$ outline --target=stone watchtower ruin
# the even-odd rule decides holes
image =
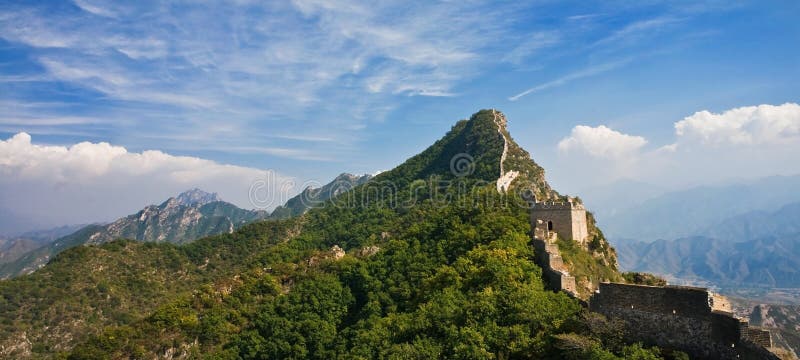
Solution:
[[[548,201],[538,202],[534,199],[531,211],[531,223],[534,231],[539,230],[548,233],[555,232],[561,238],[575,241],[585,246],[589,236],[588,232],[586,210],[582,204],[578,203],[572,198],[568,197],[566,202]]]
[[[531,217],[532,243],[535,249],[536,261],[541,268],[551,287],[557,290],[564,291],[578,298],[576,282],[574,276],[570,275],[569,271],[561,256],[556,242],[557,238],[575,241],[585,247],[589,236],[588,231],[586,212],[585,207],[581,204],[568,197],[566,202],[546,201],[538,202],[534,197],[531,202]]]

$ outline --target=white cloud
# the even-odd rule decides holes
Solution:
[[[800,173],[800,162],[795,158],[800,152],[800,105],[793,103],[780,105],[762,105],[733,108],[719,113],[700,111],[674,123],[675,139],[650,150],[643,148],[649,142],[643,137],[624,134],[601,125],[597,127],[576,126],[570,135],[558,143],[558,150],[562,156],[557,167],[552,168],[557,184],[574,189],[592,187],[624,178],[670,187],[694,186],[725,181],[781,175],[795,175]]]
[[[755,106],[741,107],[728,110],[722,113],[713,113],[705,110],[697,112],[674,124],[677,136],[685,141],[697,141],[709,145],[747,145],[776,144],[800,141],[800,105],[792,102],[777,106],[766,104]]]
[[[563,139],[558,143],[558,150],[564,152],[580,151],[594,157],[607,158],[619,158],[636,154],[647,142],[646,138],[626,134],[613,130],[603,125],[595,127],[580,125],[573,128],[570,136]]]
[[[276,194],[273,203],[251,203],[249,191],[254,183],[268,181],[272,189],[281,189],[283,184],[291,183],[291,178],[275,175],[269,176],[265,170],[224,164],[196,157],[176,156],[159,151],[129,152],[126,148],[103,142],[99,143],[83,142],[68,146],[39,145],[31,142],[31,136],[26,133],[19,133],[6,140],[0,140],[0,196],[3,200],[2,207],[20,214],[38,217],[45,223],[52,225],[106,221],[131,213],[149,204],[158,203],[187,189],[196,187],[213,192],[218,192],[223,199],[245,208],[275,206],[285,202],[287,194]]]
[[[207,132],[202,144],[153,143],[136,146],[172,147],[201,146],[211,151],[224,151],[228,141],[247,147],[287,148],[293,145],[279,139],[258,140],[253,137],[254,128],[261,133],[273,132],[276,122],[293,125],[298,130],[313,129],[336,141],[315,145],[304,159],[323,158],[318,154],[345,156],[357,143],[369,123],[381,121],[398,106],[397,96],[458,97],[457,86],[477,75],[517,44],[496,41],[514,32],[510,26],[521,18],[516,5],[500,7],[484,0],[460,3],[387,1],[366,5],[357,1],[317,1],[216,3],[212,2],[180,2],[163,6],[95,0],[72,0],[76,6],[55,11],[48,7],[16,6],[0,9],[0,37],[31,52],[32,68],[42,72],[19,77],[0,77],[4,81],[22,81],[35,75],[45,84],[57,82],[90,91],[79,93],[79,105],[60,111],[28,110],[30,118],[62,118],[67,111],[86,110],[115,119],[125,119],[125,127],[114,123],[102,128],[64,124],[62,131],[110,131],[110,136],[131,138],[131,131],[137,131],[137,140],[157,136],[174,141],[193,129],[206,129],[222,121],[235,125],[239,131],[222,134]],[[13,131],[40,132],[44,129],[18,126]],[[273,152],[272,156],[297,157],[293,152]],[[349,143],[351,147],[331,148],[332,144]],[[40,88],[60,89],[61,85]]]

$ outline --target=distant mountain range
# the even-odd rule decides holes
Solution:
[[[72,233],[87,225],[73,225],[69,226],[63,226],[51,229],[27,232],[17,236],[4,238],[0,236],[0,264],[3,264],[14,261],[26,253],[44,245],[52,242],[61,237]]]
[[[732,218],[739,215],[758,216],[757,211],[771,213],[790,203],[800,202],[800,175],[770,177],[739,184],[695,187],[691,189],[672,192],[665,192],[651,185],[633,182],[625,182],[600,188],[593,192],[586,193],[583,197],[588,207],[596,213],[598,222],[603,228],[606,235],[615,244],[626,242],[650,242],[661,239],[667,240],[701,235],[718,236],[733,236],[724,232],[709,232],[709,230],[725,221],[738,221]]]
[[[159,205],[150,205],[136,213],[104,225],[96,224],[79,227],[64,227],[52,230],[0,241],[0,278],[7,278],[32,272],[45,265],[53,256],[71,247],[83,245],[96,245],[122,238],[148,242],[186,243],[206,236],[232,232],[243,225],[258,220],[270,218],[285,218],[299,215],[318,204],[369,180],[369,175],[357,176],[349,174],[341,174],[334,181],[319,188],[308,188],[271,213],[261,210],[246,210],[221,200],[216,193],[210,193],[197,189],[189,190],[167,200]]]
[[[616,245],[621,267],[626,270],[645,271],[690,280],[706,281],[722,287],[800,287],[800,202],[786,205],[774,212],[754,211],[730,217],[697,232],[702,235],[681,238],[674,240],[658,240],[650,243],[640,242],[621,242]]]

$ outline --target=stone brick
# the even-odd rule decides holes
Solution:
[[[550,232],[555,232],[565,239],[574,240],[584,245],[589,238],[586,212],[585,207],[581,204],[571,201],[563,202],[534,202],[531,212],[531,220],[532,228]]]
[[[622,320],[625,324],[626,335],[631,340],[687,352],[692,358],[705,359],[777,359],[779,358],[765,348],[772,346],[771,337],[768,331],[750,327],[747,321],[736,318],[728,311],[717,310],[714,308],[726,308],[727,299],[709,292],[703,288],[672,286],[659,287],[611,283],[601,283],[598,291],[589,301],[590,310],[606,315],[610,318]]]

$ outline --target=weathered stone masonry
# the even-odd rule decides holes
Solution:
[[[733,316],[730,302],[723,296],[712,293],[702,288],[669,286],[658,287],[611,283],[602,283],[597,291],[589,300],[589,310],[603,314],[612,319],[622,320],[625,325],[626,336],[631,340],[683,351],[698,359],[779,359],[768,350],[773,345],[769,331],[749,326],[748,322]],[[531,213],[532,243],[535,249],[536,262],[542,269],[544,277],[554,290],[563,291],[578,298],[575,278],[569,274],[568,268],[561,257],[556,240],[558,236],[575,241],[585,246],[588,239],[588,230],[585,208],[568,198],[568,202],[533,202]]]
[[[570,275],[568,269],[561,256],[556,241],[558,236],[576,241],[584,245],[588,237],[586,211],[583,205],[575,203],[569,197],[567,202],[533,202],[531,214],[532,241],[535,251],[537,264],[542,268],[543,274],[552,288],[557,291],[564,291],[574,297],[578,297],[576,282],[574,276]]]
[[[556,233],[548,232],[540,228],[534,228],[534,235],[532,242],[535,250],[536,262],[540,266],[547,281],[554,290],[559,291],[564,291],[575,297],[578,296],[575,278],[569,274],[568,270],[561,257],[556,242]]]
[[[541,220],[541,225],[545,226],[547,231],[555,232],[565,239],[572,240],[584,245],[589,238],[587,222],[586,209],[582,204],[574,202],[570,197],[567,202],[561,202],[547,201],[534,203],[531,212],[531,220],[534,225]]]
[[[603,283],[596,294],[590,300],[590,310],[603,314],[612,319],[624,320],[626,335],[633,340],[668,348],[676,349],[687,352],[692,358],[707,359],[779,359],[765,348],[772,347],[770,333],[765,330],[750,327],[747,321],[736,318],[730,311],[730,305],[723,297],[713,294],[702,288],[671,286],[659,287],[611,283]]]

